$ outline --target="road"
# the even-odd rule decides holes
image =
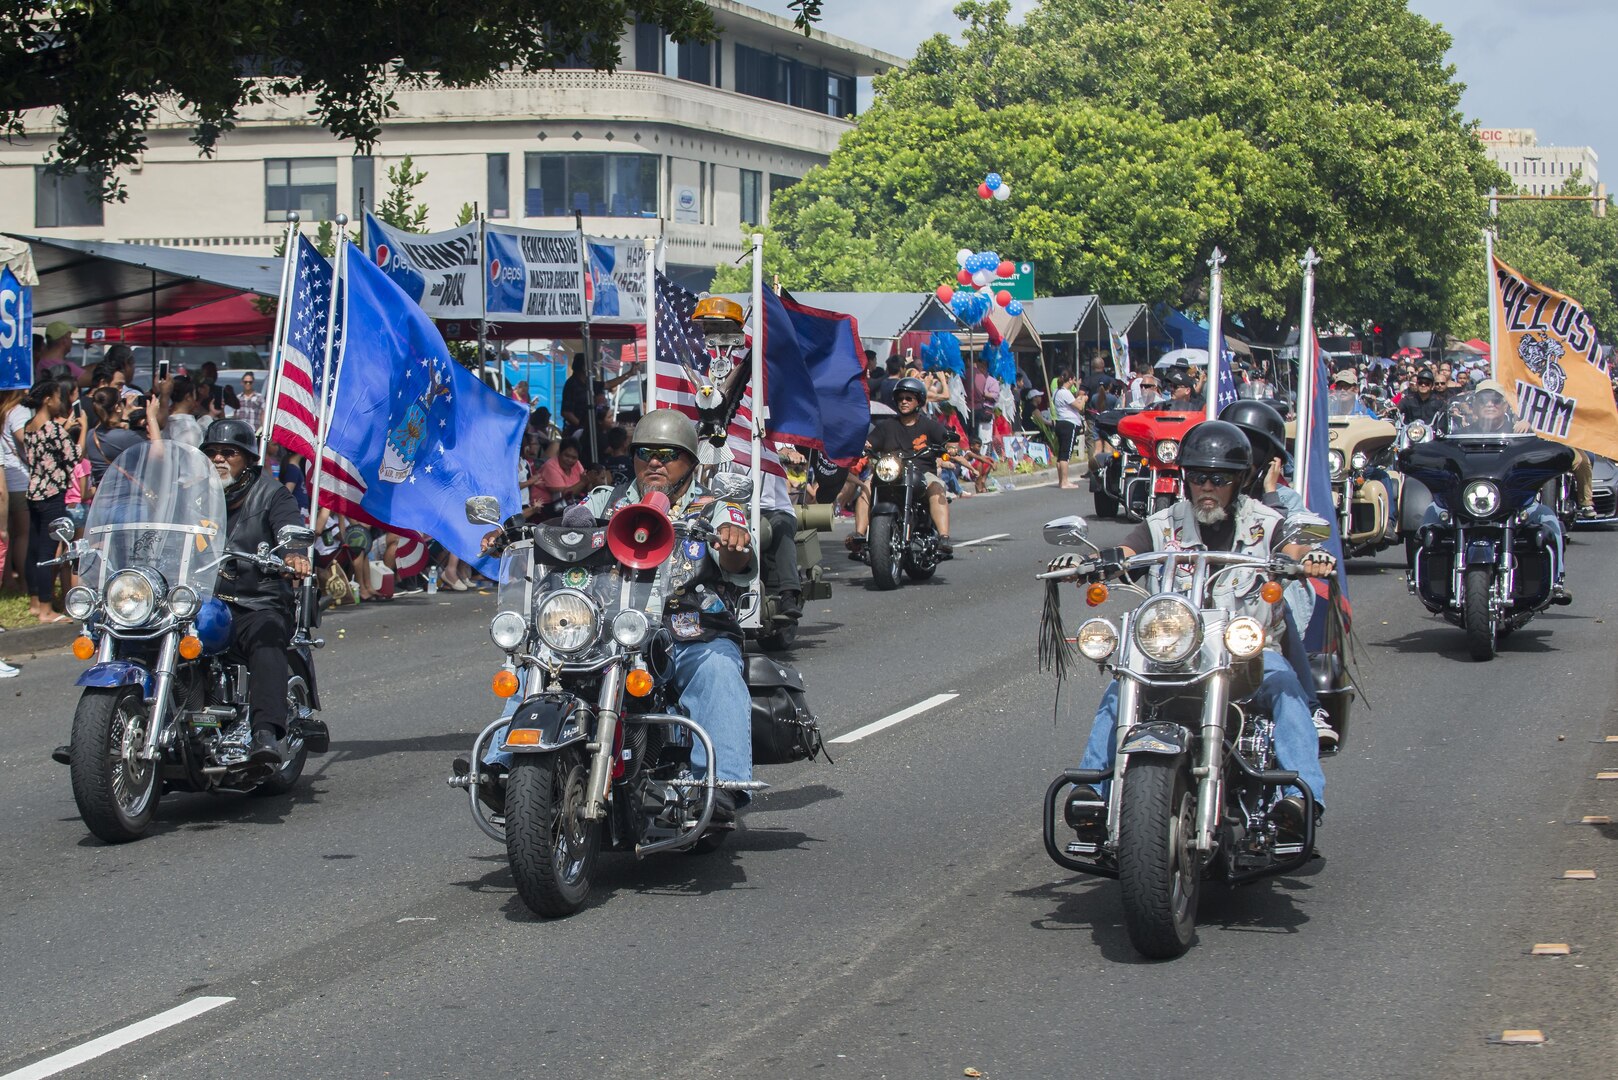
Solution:
[[[1459,632],[1424,615],[1389,553],[1352,570],[1359,670],[1373,701],[1357,708],[1343,755],[1329,764],[1324,857],[1296,876],[1206,896],[1196,946],[1177,962],[1141,963],[1124,938],[1115,883],[1072,877],[1045,858],[1036,808],[1050,776],[1075,757],[1103,682],[1089,666],[1053,702],[1054,682],[1034,665],[1042,520],[1090,507],[1088,495],[1045,488],[956,503],[956,539],[1003,536],[964,548],[930,583],[879,595],[835,549],[836,595],[812,607],[797,655],[828,737],[849,733],[933,698],[933,706],[832,750],[837,761],[765,769],[773,786],[718,855],[606,860],[596,904],[565,922],[534,919],[516,897],[500,850],[480,834],[443,777],[497,705],[487,688],[498,658],[485,633],[493,600],[466,595],[413,598],[328,618],[320,674],[335,746],[289,800],[170,796],[153,837],[115,848],[91,840],[78,822],[65,771],[46,756],[66,735],[78,666],[64,651],[36,658],[9,684],[0,735],[0,1077],[191,1003],[200,1011],[62,1073],[74,1077],[874,1077],[1113,1077],[1301,1075],[1321,1077],[1610,1075],[1618,947],[1610,939],[1615,827],[1578,824],[1583,815],[1612,813],[1617,786],[1592,779],[1618,762],[1613,626],[1618,624],[1618,535],[1581,532],[1569,555],[1577,601],[1521,630],[1492,665],[1466,660]],[[1492,1045],[1503,1029],[1541,1029],[1543,1046]],[[1535,942],[1569,942],[1567,958],[1528,957]],[[1114,543],[1124,527],[1103,522],[1094,537]],[[1596,881],[1559,880],[1572,868],[1597,870]]]

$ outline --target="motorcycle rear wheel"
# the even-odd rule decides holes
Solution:
[[[1118,500],[1099,487],[1093,491],[1094,508],[1097,518],[1111,519],[1118,516],[1120,504]]]
[[[1131,759],[1125,776],[1119,827],[1119,877],[1126,930],[1134,949],[1150,959],[1169,959],[1184,955],[1193,941],[1202,868],[1192,845],[1195,830],[1196,796],[1189,772],[1180,759],[1143,756]]]
[[[885,591],[898,588],[902,583],[903,554],[895,536],[896,519],[890,515],[874,516],[869,522],[868,537],[868,557],[873,573],[873,581],[878,589]]]
[[[93,835],[108,843],[122,843],[140,839],[147,834],[161,795],[158,761],[142,761],[136,754],[143,743],[149,718],[139,687],[85,688],[74,716],[70,748],[70,771],[73,794],[82,819]]]
[[[1486,566],[1466,570],[1464,580],[1464,624],[1469,652],[1474,661],[1490,661],[1496,656],[1498,645],[1498,630],[1491,611],[1491,601],[1493,574]]]
[[[288,734],[286,761],[269,778],[253,790],[252,795],[259,797],[273,797],[283,795],[291,791],[298,781],[307,761],[308,751],[301,735]],[[309,712],[309,699],[308,688],[301,676],[294,675],[289,678],[287,689],[288,719],[294,723]]]
[[[572,749],[552,754],[519,756],[512,765],[507,781],[505,808],[505,831],[508,859],[519,895],[531,910],[544,917],[563,917],[579,911],[588,900],[601,837],[597,822],[582,818],[590,761]]]

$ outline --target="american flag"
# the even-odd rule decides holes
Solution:
[[[293,288],[283,302],[288,304],[285,335],[280,351],[281,374],[271,409],[271,440],[306,457],[313,464],[320,435],[320,405],[325,384],[326,331],[332,295],[333,268],[305,238],[298,236]],[[378,524],[358,506],[366,488],[352,462],[328,449],[322,461],[321,505],[343,515],[372,524]],[[341,344],[340,310],[331,355],[338,356]]]
[[[691,322],[699,297],[657,271],[655,281],[656,303],[656,354],[651,361],[656,406],[673,408],[696,420],[698,413],[692,376],[707,373],[710,357],[701,333]],[[753,414],[752,391],[749,387],[727,429],[727,445],[737,464],[744,468],[750,467]],[[764,472],[784,478],[785,471],[773,447],[766,440],[762,445],[762,467]],[[738,363],[749,362],[744,354],[736,358]]]

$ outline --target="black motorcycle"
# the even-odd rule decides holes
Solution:
[[[319,707],[311,650],[323,644],[309,634],[319,617],[313,580],[297,590],[295,630],[288,652],[288,733],[280,768],[249,762],[246,751],[251,728],[248,668],[229,652],[232,613],[212,592],[223,561],[244,561],[269,574],[288,570],[277,552],[310,544],[312,531],[295,525],[280,530],[276,547],[241,553],[224,548],[225,498],[217,473],[202,452],[182,443],[165,441],[138,445],[119,456],[99,487],[80,542],[57,561],[75,562],[83,583],[69,590],[63,601],[67,615],[84,624],[74,655],[94,662],[76,681],[84,690],[74,715],[70,746],[52,756],[70,767],[73,792],[81,817],[92,833],[110,843],[139,839],[148,832],[161,796],[165,791],[286,793],[297,783],[309,754],[327,752],[328,727],[312,715]],[[52,526],[63,541],[73,536],[72,522],[64,519]]]
[[[1501,640],[1554,602],[1553,540],[1548,528],[1529,521],[1526,511],[1535,504],[1544,488],[1572,468],[1572,450],[1529,434],[1468,432],[1465,418],[1452,413],[1451,433],[1433,441],[1411,445],[1400,453],[1401,470],[1429,491],[1438,514],[1420,527],[1409,564],[1409,585],[1427,609],[1465,630],[1469,650],[1474,660],[1492,660]]]
[[[867,554],[876,587],[882,591],[898,588],[907,574],[914,581],[930,580],[943,558],[938,548],[939,535],[931,517],[928,500],[928,484],[923,458],[913,451],[883,451],[874,456],[872,470],[872,505],[868,531]]]
[[[1112,409],[1098,413],[1096,422],[1100,440],[1106,447],[1098,467],[1092,466],[1090,485],[1097,518],[1116,518],[1125,501],[1128,484],[1140,471],[1139,455],[1134,452],[1133,445],[1118,432],[1119,420],[1139,409]]]
[[[761,551],[772,550],[774,529],[788,529],[793,531],[798,573],[796,585],[800,605],[830,598],[832,590],[830,582],[824,579],[823,557],[819,534],[832,530],[832,508],[828,503],[798,506],[792,511],[770,511],[760,515],[761,535],[759,545]],[[766,652],[782,652],[795,645],[801,613],[788,609],[784,587],[778,590],[763,589],[759,627],[747,629],[747,637]]]

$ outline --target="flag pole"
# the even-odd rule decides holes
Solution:
[[[341,368],[341,359],[334,349],[339,297],[346,308],[347,294],[345,275],[349,242],[346,234],[347,216],[340,213],[337,218],[337,249],[334,256],[332,287],[328,308],[322,367],[324,379],[319,406],[320,423],[315,446],[314,476],[311,494],[309,523],[311,528],[318,529],[321,490],[323,485],[323,467],[331,420]]]
[[[284,335],[287,329],[293,273],[292,268],[295,264],[299,217],[297,211],[287,213],[287,226],[284,241],[284,258],[272,338],[272,352],[269,375],[265,389],[265,416],[259,438],[259,460],[263,461],[267,453],[275,409],[275,395],[279,392],[281,371],[284,365]]]
[[[1495,277],[1494,256],[1494,231],[1492,226],[1484,228],[1486,284],[1486,300],[1488,307],[1490,358],[1490,379],[1498,379],[1499,330],[1496,297],[1498,285]]]
[[[755,574],[750,588],[755,601],[742,620],[744,627],[755,628],[761,626],[763,599],[760,577],[762,562],[756,553],[760,535],[763,476],[762,459],[762,436],[769,413],[765,392],[764,363],[765,340],[763,291],[764,287],[763,238],[762,233],[754,233],[751,238],[752,260],[752,296],[753,312],[752,347],[750,351],[752,403],[750,458],[752,477],[752,496],[749,513],[755,553]]]
[[[1312,246],[1306,252],[1300,264],[1304,271],[1299,340],[1299,370],[1297,382],[1296,420],[1296,444],[1294,456],[1294,483],[1302,490],[1306,490],[1309,463],[1310,429],[1313,417],[1313,399],[1317,360],[1314,349],[1315,337],[1313,329],[1315,270],[1320,260]]]
[[[597,465],[597,443],[594,368],[594,354],[592,345],[590,304],[586,299],[583,303],[582,345],[585,364],[587,400],[586,407],[586,434],[590,465]],[[579,249],[581,280],[581,299],[585,291],[585,280],[589,273],[588,256],[585,245],[581,211],[574,211]]]
[[[486,257],[485,244],[485,215],[474,205],[477,228],[477,254],[478,276],[480,283],[480,304],[477,341],[478,369],[480,378],[487,373],[486,351],[487,297],[488,278],[483,269]],[[507,390],[504,367],[504,362],[496,365],[496,387],[500,393],[505,394]]]
[[[1224,253],[1216,246],[1207,264],[1210,268],[1209,361],[1207,370],[1204,409],[1206,419],[1217,419],[1220,382],[1223,365],[1222,300],[1222,267],[1226,260]]]
[[[645,342],[643,359],[644,363],[642,391],[642,416],[657,408],[657,394],[652,361],[656,354],[656,324],[655,256],[657,245],[657,238],[647,237],[644,241],[645,272],[644,307],[646,314]]]

